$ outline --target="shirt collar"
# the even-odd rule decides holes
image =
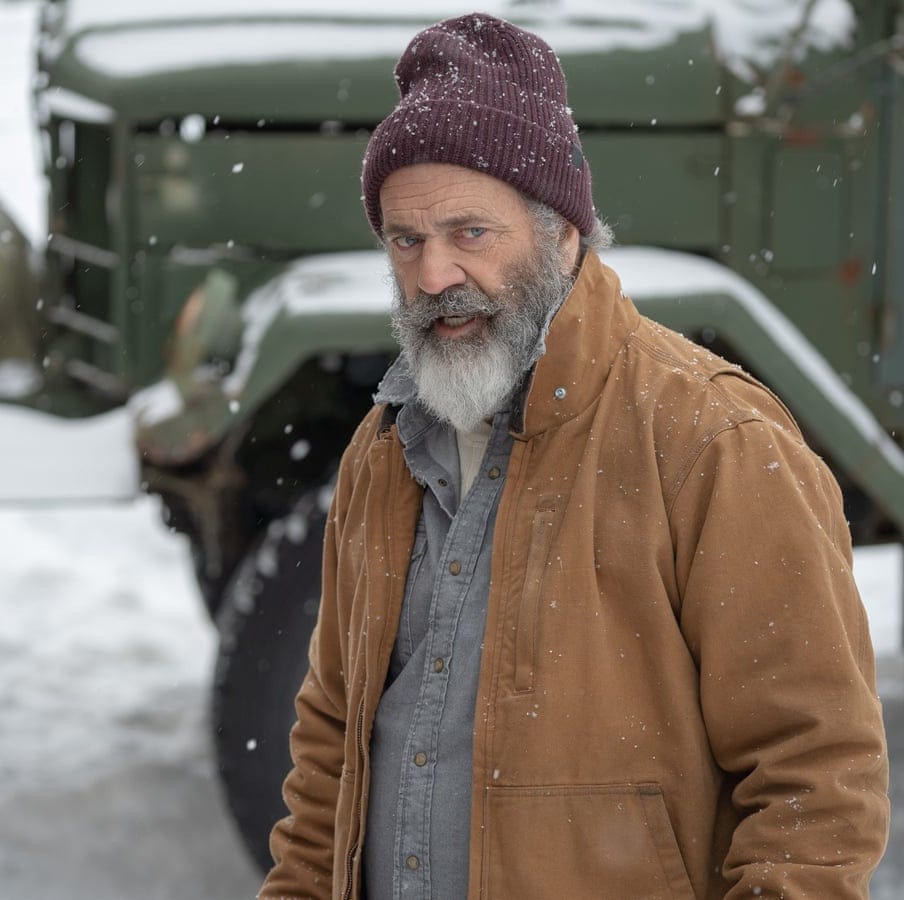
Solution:
[[[376,404],[384,403],[395,406],[401,406],[410,401],[416,396],[416,390],[407,357],[403,352],[392,362],[378,386],[373,398]]]

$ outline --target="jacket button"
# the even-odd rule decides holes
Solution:
[[[414,870],[419,869],[419,860],[417,856],[413,855],[409,855],[406,859],[406,865],[409,869]]]
[[[439,478],[441,479],[438,479],[438,484],[442,487],[446,487],[448,484],[447,480],[443,478]]]
[[[452,561],[449,565],[448,569],[451,574],[456,575],[460,574],[461,570],[461,565],[459,561]]]
[[[498,479],[501,474],[500,468],[496,467],[492,467],[488,472],[488,477],[493,480]]]
[[[413,760],[416,766],[421,767],[425,765],[427,761],[427,757],[426,753],[422,752],[417,752],[414,756]]]
[[[442,658],[436,658],[433,663],[433,668],[436,673],[442,672],[444,668],[444,662]]]
[[[559,387],[554,390],[554,395],[557,400],[563,400],[567,395],[567,390],[563,387]]]

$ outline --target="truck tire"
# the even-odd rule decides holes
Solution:
[[[252,858],[265,872],[272,864],[268,846],[269,832],[276,821],[287,814],[281,795],[282,782],[291,765],[288,736],[295,719],[293,700],[308,667],[308,644],[316,619],[320,596],[322,542],[325,518],[314,494],[308,494],[290,516],[272,523],[265,535],[244,558],[225,593],[217,620],[220,636],[212,699],[212,722],[218,766],[227,802]]]

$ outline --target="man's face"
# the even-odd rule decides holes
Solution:
[[[577,250],[577,232],[569,225],[557,236],[540,235],[526,205],[514,188],[485,174],[452,165],[431,163],[408,166],[389,175],[381,190],[384,237],[396,282],[396,301],[393,312],[394,331],[410,363],[420,400],[441,419],[466,432],[504,406],[532,363],[543,328],[568,291]]]
[[[534,240],[533,224],[523,200],[513,187],[493,177],[467,168],[441,163],[424,163],[405,167],[390,174],[381,187],[380,195],[384,238],[393,268],[406,300],[414,300],[419,292],[437,296],[447,288],[469,284],[492,296],[503,289],[505,272],[531,250]],[[479,328],[483,323],[477,322],[457,328],[438,322],[437,332],[454,339]]]

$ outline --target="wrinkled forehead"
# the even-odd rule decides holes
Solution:
[[[488,224],[502,225],[510,221],[519,222],[526,216],[527,210],[523,195],[511,185],[492,176],[469,168],[445,163],[418,163],[397,169],[386,178],[380,189],[380,205],[384,232],[409,219],[430,222],[437,226],[445,222],[462,224],[472,218],[486,219]]]

